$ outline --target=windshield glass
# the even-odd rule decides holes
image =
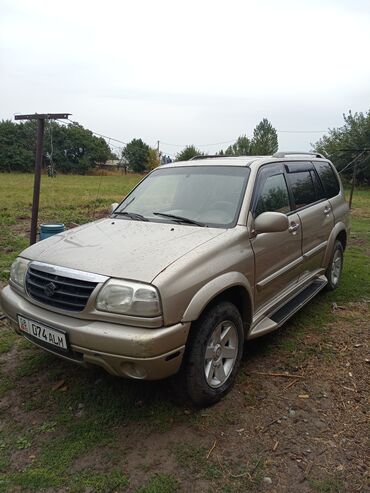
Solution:
[[[230,166],[186,166],[178,167],[158,168],[139,184],[137,188],[121,203],[114,213],[125,219],[138,219],[137,214],[150,221],[173,222],[180,222],[184,224],[193,222],[199,226],[228,227],[236,223],[248,178],[250,168]]]

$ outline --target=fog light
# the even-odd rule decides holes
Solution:
[[[121,368],[123,373],[128,376],[132,378],[138,379],[142,379],[146,378],[147,374],[145,368],[135,363],[128,363],[126,362],[121,364]]]

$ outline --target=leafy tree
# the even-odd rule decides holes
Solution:
[[[238,137],[237,141],[226,149],[225,154],[227,156],[237,156],[250,155],[250,148],[251,144],[250,139],[245,135],[241,135],[243,136]]]
[[[140,139],[134,139],[126,145],[122,152],[122,156],[126,159],[133,171],[139,173],[143,173],[147,169],[149,161],[150,147]]]
[[[344,126],[334,129],[330,129],[327,135],[322,137],[313,147],[316,152],[322,153],[330,159],[339,170],[343,170],[343,175],[348,177],[352,175],[353,169],[353,165],[344,170],[344,168],[359,155],[358,162],[357,180],[361,183],[370,183],[370,152],[365,152],[359,156],[363,149],[370,149],[370,110],[366,113],[353,113],[349,111],[348,115],[343,114],[344,122]]]
[[[188,145],[181,151],[176,155],[176,161],[186,161],[196,156],[203,155],[203,153],[193,145]]]
[[[32,167],[34,166],[35,152],[35,143],[36,127],[35,122],[22,123],[17,125],[9,120],[4,120],[0,122],[0,171],[30,171],[30,162]]]
[[[90,130],[86,129],[80,125],[71,125],[67,127],[52,123],[47,130],[51,139],[50,131],[52,132],[53,148],[53,161],[56,165],[56,168],[63,172],[68,172],[84,174],[90,169],[95,168],[98,164],[107,162],[105,161],[111,157],[111,151],[107,143],[103,138],[94,136]]]
[[[250,151],[250,155],[270,155],[275,153],[278,149],[278,138],[276,129],[272,125],[265,117],[255,128],[253,133],[253,137],[251,142]]]
[[[103,138],[95,137],[92,132],[79,125],[62,126],[55,122],[46,122],[43,155],[44,166],[52,160],[58,172],[71,172],[83,174],[98,164],[106,161],[111,155],[110,148]],[[17,123],[7,120],[0,122],[0,171],[17,171],[30,172],[34,171],[36,140],[36,121],[30,121]]]
[[[147,169],[150,170],[151,170],[159,166],[160,162],[160,161],[157,150],[150,147],[148,155],[148,160]]]

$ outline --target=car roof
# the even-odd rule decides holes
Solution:
[[[258,167],[262,164],[285,161],[283,162],[312,161],[312,160],[319,161],[328,160],[316,153],[299,153],[295,154],[291,153],[287,154],[282,153],[278,153],[270,156],[216,156],[208,157],[204,156],[197,157],[187,161],[178,161],[167,164],[160,165],[161,168],[173,167],[196,166],[196,167],[203,166],[225,166]]]

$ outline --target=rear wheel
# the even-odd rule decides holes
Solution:
[[[328,267],[326,272],[326,276],[328,280],[328,283],[326,287],[329,291],[335,290],[338,287],[342,271],[343,265],[343,247],[341,241],[337,240],[334,245],[332,256]]]
[[[193,403],[199,406],[207,406],[216,402],[229,392],[234,382],[242,358],[244,338],[242,320],[239,312],[233,304],[228,302],[222,302],[207,311],[193,327],[183,367],[179,376],[182,381],[182,388]]]

